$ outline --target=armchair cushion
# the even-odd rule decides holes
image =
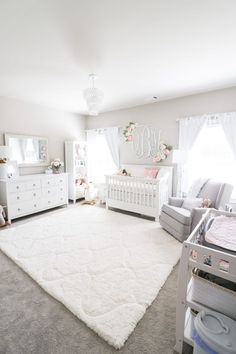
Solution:
[[[191,215],[192,219],[191,230],[193,230],[199,222],[204,214],[206,213],[207,209],[208,208],[196,208],[192,210]]]
[[[164,204],[162,208],[162,212],[163,212],[175,220],[184,225],[190,226],[191,224],[191,213],[189,210],[179,207],[172,206],[167,204]]]
[[[182,206],[184,199],[185,198],[170,197],[169,196],[168,204],[176,207],[182,207]]]

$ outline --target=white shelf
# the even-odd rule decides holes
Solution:
[[[194,328],[194,316],[191,312],[190,308],[188,308],[186,312],[185,319],[184,339],[185,342],[191,346],[195,345],[192,339],[192,332]]]
[[[180,262],[179,277],[179,281],[177,293],[176,324],[176,340],[175,351],[180,354],[182,353],[183,347],[183,343],[185,342],[191,346],[193,346],[192,333],[194,326],[194,316],[191,309],[197,312],[204,310],[217,311],[218,308],[211,308],[192,300],[193,299],[192,292],[192,281],[191,272],[193,268],[197,268],[225,279],[235,282],[236,280],[236,256],[219,250],[200,245],[197,241],[198,234],[209,218],[213,215],[224,215],[224,212],[216,211],[213,209],[209,209],[189,237],[183,244],[182,254]],[[205,264],[205,260],[206,256],[211,258],[211,266]],[[223,261],[227,266],[227,271],[221,269],[222,265],[221,264]]]

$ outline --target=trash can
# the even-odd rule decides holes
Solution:
[[[201,311],[196,317],[194,321],[194,328],[192,337],[194,341],[194,349],[193,354],[236,354],[236,321],[235,321],[224,315],[216,312],[206,310],[208,311]]]

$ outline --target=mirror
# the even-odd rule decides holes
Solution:
[[[48,140],[44,137],[28,136],[13,134],[5,134],[5,144],[11,148],[11,160],[16,160],[20,167],[32,166],[46,166],[48,163]]]

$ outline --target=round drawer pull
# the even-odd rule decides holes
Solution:
[[[49,195],[50,194],[50,190],[48,190]]]
[[[34,207],[37,207],[36,203],[35,205],[34,203]]]
[[[50,181],[47,182],[49,186],[50,182]]]
[[[48,201],[48,204],[52,203],[50,202],[52,201]]]
[[[17,200],[21,199],[19,198],[21,197],[17,196]]]
[[[19,186],[16,186],[16,189],[19,189]]]
[[[36,193],[33,193],[33,196],[36,196]]]
[[[19,208],[16,210],[21,211],[21,209]]]
[[[37,184],[33,184],[33,187],[37,186],[35,185]]]

